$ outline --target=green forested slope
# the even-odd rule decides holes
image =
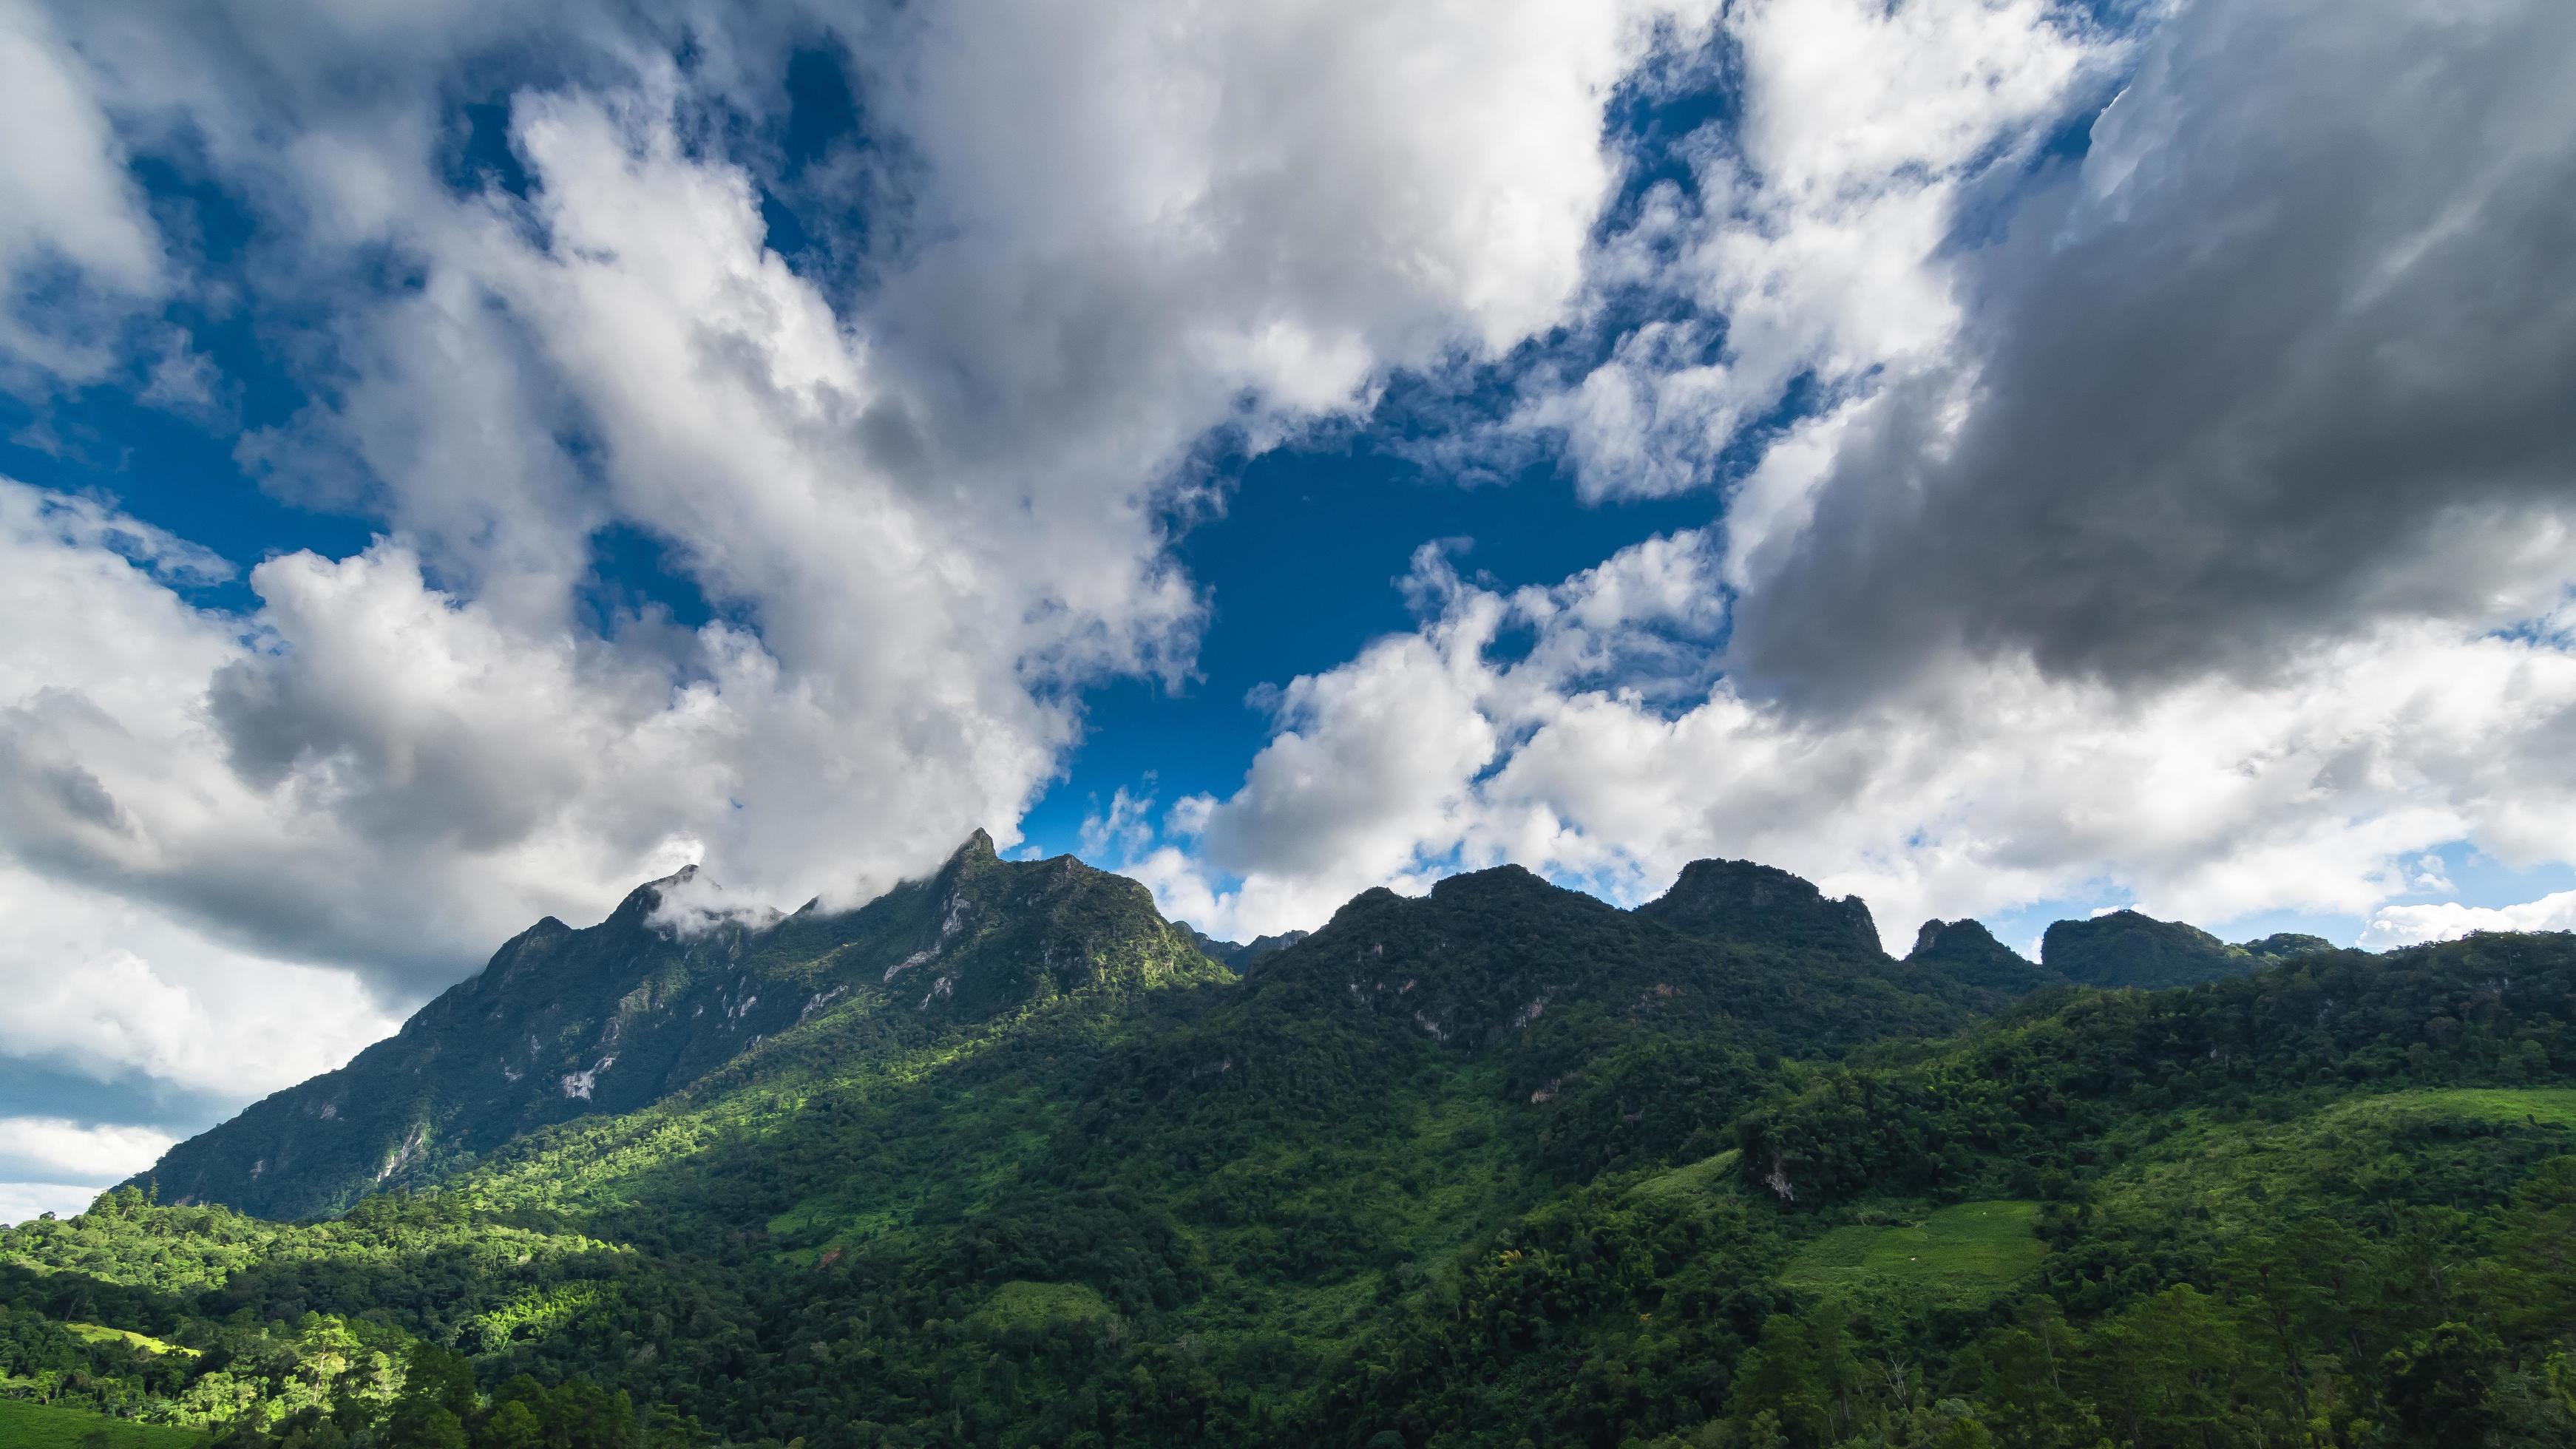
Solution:
[[[2066,975],[2026,959],[1999,943],[1981,923],[1971,920],[1924,922],[1906,959],[1906,965],[1945,975],[1963,984],[1996,992],[2006,997],[2016,997],[2049,987],[2071,984]]]
[[[503,946],[483,972],[451,989],[346,1067],[276,1094],[170,1153],[149,1175],[163,1196],[287,1218],[340,1209],[367,1193],[435,1181],[469,1168],[480,1156],[540,1126],[631,1111],[662,1100],[820,1013],[867,1018],[871,1037],[915,1039],[1111,976],[1145,979],[1209,969],[1185,937],[1162,921],[1141,886],[1063,857],[1043,863],[1001,862],[980,831],[938,872],[846,914],[805,910],[773,922],[704,915],[676,924],[659,909],[688,873],[639,888],[603,923],[577,932],[549,918]]]
[[[0,1393],[224,1430],[240,1443],[523,1444],[1326,1444],[1369,1448],[1500,1445],[2567,1443],[2576,1285],[2576,948],[2567,936],[2485,937],[2385,956],[2304,953],[2260,973],[2158,994],[2057,988],[2009,1005],[2023,978],[1963,936],[1965,972],[1888,959],[1850,927],[1867,909],[1739,864],[1695,873],[1662,906],[1625,913],[1510,868],[1451,879],[1421,900],[1372,891],[1243,978],[1215,967],[1131,885],[1069,863],[1008,864],[971,849],[877,937],[817,921],[810,979],[852,988],[638,1107],[555,1120],[455,1159],[428,1192],[372,1195],[338,1217],[295,1226],[123,1192],[80,1218],[0,1234]],[[976,925],[887,981],[961,898]]]

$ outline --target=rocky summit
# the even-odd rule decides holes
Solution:
[[[853,912],[750,918],[684,909],[690,871],[636,888],[604,922],[578,931],[548,917],[501,947],[481,972],[452,988],[345,1067],[269,1097],[231,1121],[176,1147],[147,1175],[165,1197],[290,1219],[344,1208],[368,1193],[435,1182],[529,1131],[581,1117],[632,1111],[684,1091],[713,1071],[820,1017],[870,1021],[897,1038],[923,1037],[1062,995],[1116,993],[1209,974],[1187,935],[1164,922],[1141,885],[1062,856],[1046,862],[1003,862],[980,830],[931,877],[902,885]]]

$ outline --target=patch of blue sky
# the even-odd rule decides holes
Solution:
[[[181,583],[193,604],[239,612],[256,605],[247,569],[272,554],[308,548],[338,558],[364,549],[378,529],[364,517],[316,512],[278,499],[251,483],[235,460],[230,439],[157,407],[140,404],[124,389],[102,387],[33,408],[14,398],[0,398],[0,475],[63,493],[112,498],[126,514],[209,550],[236,565],[231,577]]]
[[[1176,541],[1176,554],[1207,594],[1210,611],[1195,676],[1171,690],[1150,681],[1122,680],[1093,689],[1084,697],[1088,731],[1061,778],[1022,823],[1031,841],[1051,854],[1077,849],[1081,823],[1122,789],[1155,795],[1163,806],[1192,793],[1230,794],[1273,729],[1271,715],[1251,699],[1255,691],[1342,664],[1373,638],[1410,629],[1416,622],[1401,586],[1417,547],[1443,538],[1471,541],[1455,562],[1464,574],[1496,586],[1551,585],[1639,540],[1709,522],[1715,501],[1706,494],[1632,503],[1586,504],[1550,463],[1533,465],[1501,487],[1462,488],[1360,438],[1331,450],[1287,449],[1243,462],[1221,515],[1201,521]]]

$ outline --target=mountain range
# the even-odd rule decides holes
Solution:
[[[527,1444],[1346,1443],[1362,1449],[1483,1444],[2417,1443],[2576,1426],[2569,1255],[2515,1261],[2576,1215],[2576,950],[2565,936],[2490,936],[2376,956],[2289,935],[2238,945],[2129,911],[2051,926],[2033,963],[1972,921],[1924,922],[1902,960],[1886,955],[1867,905],[1749,861],[1696,861],[1660,899],[1625,910],[1508,866],[1446,878],[1421,897],[1366,891],[1315,930],[1235,945],[1165,920],[1142,885],[1070,859],[1004,861],[980,831],[933,873],[850,912],[709,912],[688,873],[640,887],[597,926],[540,921],[346,1067],[277,1093],[170,1153],[86,1214],[0,1234],[1,1374],[87,1409],[273,1444]]]

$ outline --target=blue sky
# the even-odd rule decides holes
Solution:
[[[1135,873],[1174,915],[1234,937],[1315,924],[1356,891],[1512,860],[1624,902],[1652,897],[1693,857],[1753,857],[1867,898],[1895,950],[1924,918],[1975,915],[2027,949],[2050,920],[2127,905],[2245,937],[2296,929],[2381,947],[2484,927],[2576,926],[2576,297],[2559,247],[2576,200],[2575,17],[2543,2],[2221,5],[1655,0],[1121,10],[665,0],[545,7],[112,3],[0,6],[0,781],[0,990],[0,1218],[70,1204],[253,1097],[341,1061],[539,915],[595,920],[635,883],[698,861],[704,909],[858,900],[931,866],[972,829]]]

